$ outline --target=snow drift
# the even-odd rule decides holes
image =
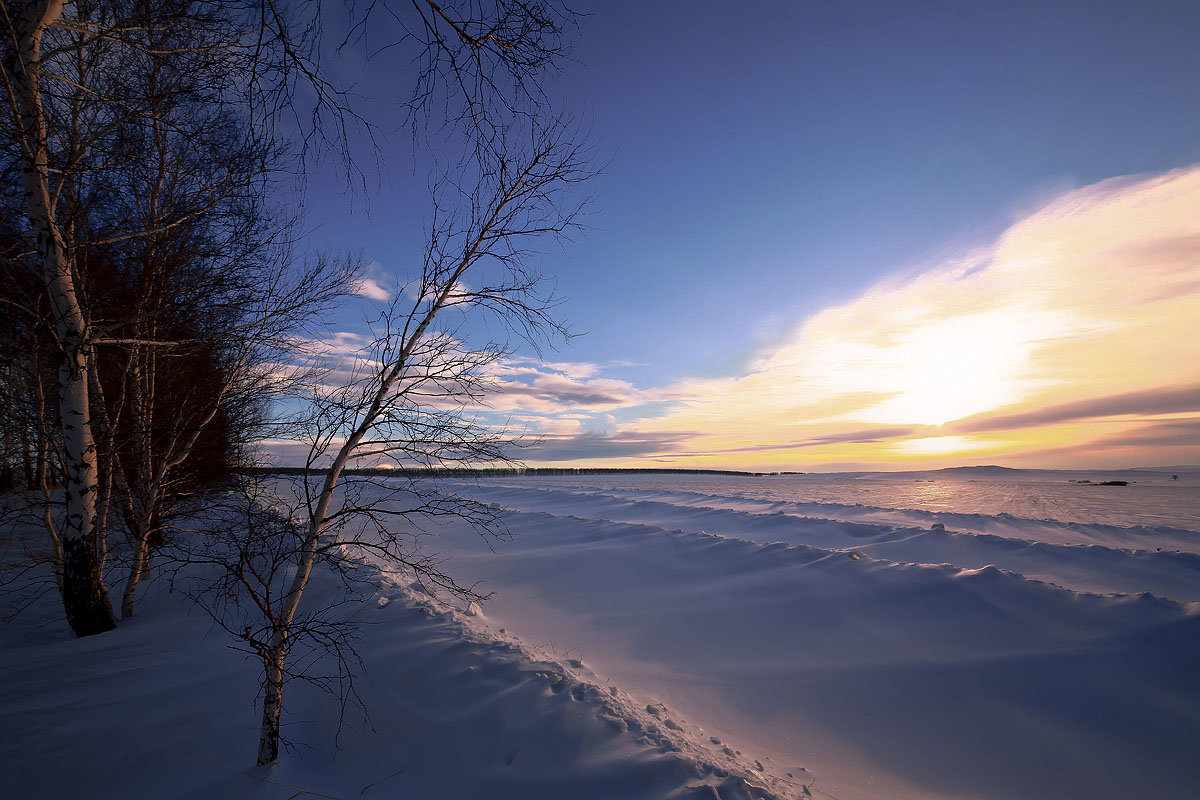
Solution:
[[[1192,796],[1200,771],[1192,755],[1200,742],[1200,620],[1197,533],[1177,529],[975,518],[977,532],[913,527],[910,510],[883,522],[886,510],[765,506],[734,497],[588,487],[582,478],[567,488],[517,480],[462,483],[459,490],[507,508],[511,539],[489,548],[470,530],[450,527],[442,539],[452,572],[496,591],[486,610],[488,621],[539,645],[579,658],[622,688],[673,709],[727,745],[754,756],[771,776],[804,775],[811,788],[844,799],[859,797],[1087,797],[1118,793],[1166,798]],[[1036,540],[1057,530],[1053,543]]]

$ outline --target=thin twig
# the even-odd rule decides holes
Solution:
[[[370,789],[407,771],[410,766],[405,766],[399,770],[363,787],[359,792],[360,796],[365,794]],[[416,748],[418,751],[424,746],[422,745]]]

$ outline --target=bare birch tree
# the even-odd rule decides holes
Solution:
[[[190,73],[221,81],[205,102],[239,107],[249,130],[296,139],[301,152],[340,152],[350,175],[356,168],[347,141],[352,127],[370,128],[323,66],[329,52],[321,43],[323,4],[248,0],[146,3],[135,0],[1,0],[4,106],[12,155],[19,161],[25,210],[37,271],[50,303],[59,355],[57,401],[66,504],[62,530],[51,532],[61,540],[63,603],[72,628],[81,636],[111,629],[114,619],[104,580],[106,494],[114,474],[103,470],[96,444],[106,420],[92,413],[97,404],[96,348],[106,345],[92,318],[81,263],[81,247],[98,244],[90,200],[111,169],[112,143],[126,129],[154,118],[157,94],[145,62],[204,63],[209,67]],[[565,55],[563,29],[574,16],[553,3],[531,4],[517,0],[390,3],[380,0],[352,8],[346,43],[365,39],[381,19],[400,26],[392,44],[407,48],[417,64],[409,103],[415,132],[436,118],[439,131],[454,129],[482,153],[502,139],[510,119],[536,112],[544,102],[538,78]],[[164,228],[140,228],[129,220],[118,238],[150,236]]]
[[[287,223],[278,224],[266,209],[281,151],[265,129],[252,121],[254,91],[230,80],[251,71],[259,59],[244,36],[255,29],[248,3],[76,1],[70,4],[51,2],[3,3],[5,28],[3,76],[9,117],[7,156],[19,166],[34,269],[47,294],[59,360],[59,386],[52,404],[59,421],[59,459],[63,465],[65,506],[60,525],[48,514],[46,524],[61,556],[58,571],[67,620],[78,635],[102,632],[115,624],[104,578],[110,501],[116,488],[133,551],[123,604],[125,616],[131,613],[133,592],[145,566],[146,544],[170,492],[172,478],[219,415],[228,411],[271,336],[278,340],[279,326],[267,317],[296,308],[295,288],[316,289],[315,306],[327,300],[336,276],[326,268],[327,286],[315,287],[312,277],[287,276]],[[191,396],[166,409],[155,391],[162,373],[154,364],[204,353],[217,372],[209,397]],[[104,363],[123,362],[120,379],[103,381]],[[187,316],[191,338],[204,337],[204,345],[180,340],[179,325]],[[161,421],[170,417],[174,434],[163,437]],[[266,305],[247,299],[265,288]]]
[[[59,399],[66,488],[66,514],[58,537],[61,544],[61,580],[64,605],[70,625],[80,636],[112,629],[113,614],[96,552],[96,527],[99,474],[89,409],[92,345],[77,283],[77,274],[57,200],[61,182],[53,178],[44,85],[45,81],[43,43],[47,31],[63,14],[65,0],[50,0],[4,7],[9,37],[4,77],[21,150],[23,189],[41,275],[51,306],[61,355],[59,369]]]
[[[175,513],[193,510],[197,502],[210,502],[207,492],[227,489],[231,470],[246,466],[256,440],[272,433],[275,426],[267,417],[271,404],[291,392],[300,374],[284,365],[296,353],[292,340],[344,293],[352,274],[341,261],[320,258],[300,270],[286,261],[271,271],[250,273],[258,280],[227,300],[238,300],[238,313],[223,326],[195,330],[201,341],[182,341],[170,348],[130,345],[123,358],[124,419],[117,429],[118,462],[124,459],[134,463],[117,463],[129,551],[128,566],[122,598],[122,618],[133,615],[136,588],[147,571],[152,548],[165,544],[168,522]]]
[[[267,765],[278,758],[285,680],[305,674],[290,667],[294,647],[314,642],[334,650],[338,664],[346,664],[352,637],[327,614],[304,603],[314,569],[329,568],[344,576],[364,557],[387,570],[415,578],[432,591],[444,590],[466,599],[480,599],[471,588],[457,584],[423,545],[429,523],[445,516],[466,521],[487,537],[502,532],[494,509],[443,490],[436,483],[416,477],[382,480],[353,467],[393,464],[399,477],[413,467],[474,465],[509,460],[514,439],[511,432],[484,424],[479,415],[490,387],[490,367],[508,352],[507,343],[471,344],[464,321],[488,315],[518,337],[537,343],[566,333],[552,314],[556,301],[533,265],[539,242],[565,236],[578,226],[586,198],[577,195],[578,184],[590,176],[588,152],[558,123],[531,132],[501,157],[493,146],[490,165],[474,174],[468,188],[447,181],[438,186],[421,269],[375,323],[375,340],[350,361],[336,364],[310,390],[308,411],[300,422],[301,439],[307,444],[306,470],[289,491],[282,478],[273,485],[276,521],[256,518],[257,527],[271,532],[264,542],[226,529],[201,534],[189,559],[219,565],[225,577],[201,595],[201,604],[262,662],[264,691],[258,762]]]

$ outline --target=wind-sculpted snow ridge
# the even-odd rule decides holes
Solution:
[[[773,775],[804,774],[813,789],[846,800],[893,798],[1088,798],[1106,796],[1191,798],[1200,782],[1200,683],[1200,604],[1145,591],[1112,592],[1075,585],[1140,565],[1150,575],[1130,582],[1174,580],[1177,591],[1196,565],[1191,554],[1123,551],[1115,548],[1047,545],[960,532],[762,513],[614,497],[611,492],[564,492],[481,483],[458,488],[506,509],[511,538],[488,547],[466,526],[449,526],[439,538],[451,572],[495,592],[478,622],[576,657],[647,705],[661,703],[723,743],[751,754]],[[997,557],[986,563],[956,563],[1003,552],[1028,562],[1019,573]]]
[[[783,501],[678,490],[646,489],[535,487],[527,483],[509,484],[489,481],[475,484],[480,489],[502,488],[545,497],[555,494],[577,498],[603,497],[633,501],[655,501],[681,506],[735,510],[758,514],[779,513],[806,518],[835,520],[906,527],[938,524],[965,532],[992,533],[1008,537],[1064,544],[1099,544],[1130,549],[1141,549],[1151,544],[1200,555],[1200,532],[1176,527],[1143,525],[1125,526],[1022,517],[1004,513],[992,515],[840,503]]]
[[[272,769],[253,767],[259,712],[254,705],[257,664],[242,659],[199,613],[189,614],[163,586],[150,586],[139,616],[109,634],[76,640],[61,621],[52,596],[0,631],[0,793],[8,799],[53,797],[262,800],[290,797],[365,798],[412,797],[611,800],[771,800],[806,796],[804,780],[775,776],[746,757],[713,744],[696,726],[663,706],[641,707],[628,695],[603,682],[581,663],[544,658],[512,637],[498,637],[481,629],[469,615],[401,586],[364,564],[354,578],[378,585],[378,593],[356,609],[364,628],[359,647],[369,673],[356,688],[371,714],[368,721],[349,708],[346,727],[335,738],[342,709],[338,700],[298,681],[287,685],[284,733],[294,745]],[[341,582],[317,573],[312,589],[317,599],[343,591]]]
[[[482,702],[494,703],[520,685],[532,682],[541,687],[540,698],[528,709],[513,708],[515,720],[532,713],[535,719],[546,716],[543,706],[568,706],[581,711],[581,724],[602,728],[583,737],[586,751],[578,754],[580,760],[595,761],[616,750],[632,761],[644,762],[637,781],[623,790],[622,797],[660,796],[658,789],[667,788],[661,796],[729,800],[773,800],[811,795],[804,773],[784,777],[773,774],[761,761],[730,748],[660,703],[641,703],[595,673],[579,659],[544,652],[501,629],[496,632],[477,622],[483,613],[472,603],[465,612],[425,593],[420,586],[391,583],[380,591],[378,603],[384,607],[396,599],[410,610],[431,620],[428,624],[443,628],[448,644],[435,644],[468,661],[456,674],[475,677],[486,685]],[[512,752],[505,761],[510,767],[522,748],[512,739],[505,739]],[[562,787],[572,797],[592,796],[585,787]],[[444,712],[444,702],[434,697],[430,704]]]
[[[617,493],[522,487],[513,488],[484,485],[460,488],[514,510],[539,510],[589,519],[645,523],[691,531],[702,531],[762,543],[802,544],[837,551],[852,549],[897,563],[947,564],[970,569],[994,565],[1029,577],[1079,591],[1105,593],[1152,593],[1183,601],[1200,600],[1200,554],[1169,549],[1177,533],[1196,540],[1200,535],[1190,532],[1108,528],[1107,539],[1141,544],[1144,550],[1090,543],[1049,543],[1032,539],[1029,521],[1009,520],[1008,524],[1022,532],[1020,537],[928,527],[810,517],[798,513],[794,503],[784,510],[776,503],[756,511],[700,504],[715,497],[695,495],[687,505]],[[1098,527],[1063,523],[1075,530]],[[956,515],[927,515],[937,519]]]

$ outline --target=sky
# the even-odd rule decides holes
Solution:
[[[531,465],[687,467],[809,471],[993,464],[1077,469],[1200,462],[1200,112],[1196,78],[1200,73],[1200,6],[1191,2],[647,3],[615,1],[584,4],[571,64],[547,88],[586,123],[604,171],[594,180],[586,230],[564,247],[548,247],[537,265],[556,282],[561,314],[580,335],[541,357],[524,345],[494,369],[495,390],[480,418],[526,433],[522,458]],[[384,167],[365,194],[347,195],[333,171],[313,178],[308,206],[314,244],[362,252],[370,280],[329,326],[330,349],[350,356],[370,317],[419,262],[428,203],[422,166],[410,153],[396,101],[405,97],[404,66],[374,59],[357,84],[379,120]]]

